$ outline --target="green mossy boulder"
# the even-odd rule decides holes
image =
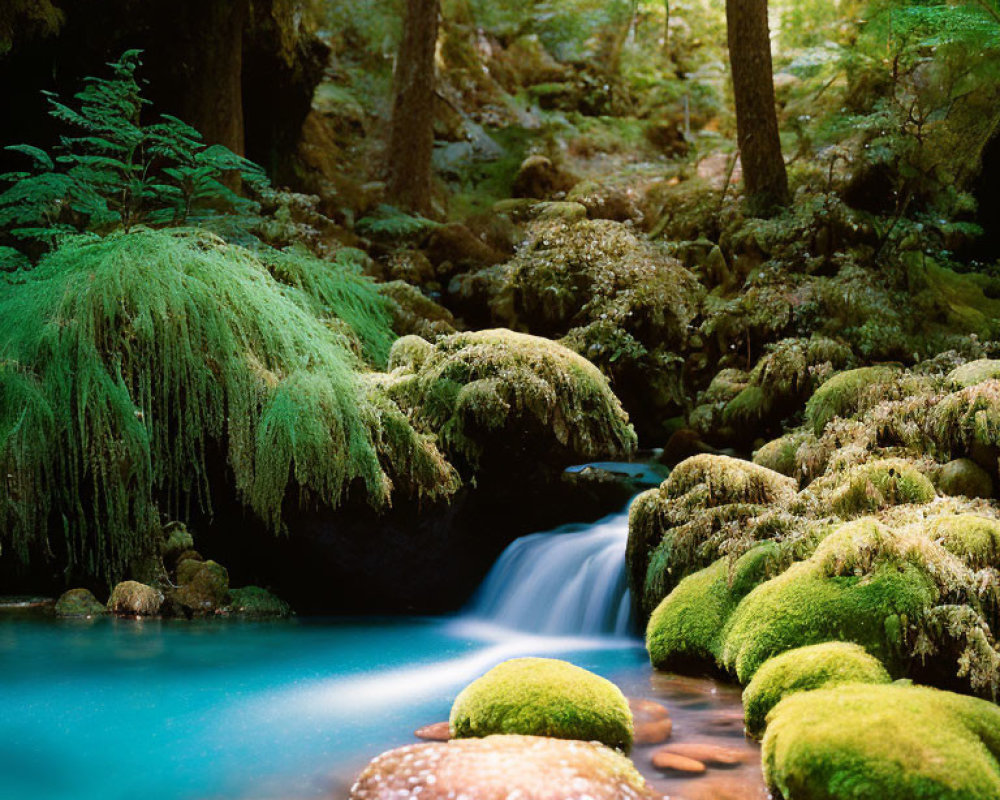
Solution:
[[[741,557],[731,569],[728,558],[720,558],[710,566],[683,579],[651,614],[646,631],[646,645],[653,667],[662,670],[677,670],[689,665],[715,664],[719,661],[725,624],[742,599],[769,576],[768,569],[776,547],[769,543],[757,547]]]
[[[967,458],[959,458],[951,461],[944,465],[937,474],[935,484],[942,494],[949,496],[963,496],[971,498],[992,498],[994,494],[994,484],[990,474],[972,460]]]
[[[630,586],[641,612],[648,614],[686,574],[708,566],[721,554],[723,539],[712,538],[721,530],[744,525],[767,510],[784,508],[795,499],[797,484],[794,479],[747,461],[720,455],[702,454],[689,458],[677,465],[661,486],[637,496],[630,509],[629,532],[626,557]]]
[[[60,596],[55,605],[55,614],[60,617],[90,617],[99,616],[108,612],[105,605],[100,603],[89,590],[81,588],[69,590]]]
[[[923,529],[932,540],[939,542],[944,549],[961,559],[970,569],[977,570],[1000,567],[1000,521],[994,519],[973,514],[958,514],[960,515],[936,517],[928,521]]]
[[[979,359],[960,366],[950,372],[947,377],[947,381],[957,389],[963,389],[989,380],[1000,379],[1000,360],[990,359]]]
[[[837,417],[847,417],[859,412],[885,397],[884,388],[898,380],[898,371],[887,367],[875,366],[849,370],[835,374],[818,388],[806,404],[805,415],[807,425],[811,427],[816,435],[821,435],[827,424]]]
[[[178,589],[172,595],[173,602],[180,606],[186,614],[199,615],[214,613],[224,607],[229,598],[229,577],[226,569],[214,561],[197,561],[189,559],[179,563],[177,570]]]
[[[250,586],[230,590],[227,613],[237,616],[253,619],[266,618],[281,618],[290,616],[292,612],[291,607],[285,602],[267,590],[256,586]]]
[[[744,717],[747,729],[753,736],[759,736],[764,730],[768,713],[785,697],[797,692],[806,691],[847,683],[878,684],[890,683],[891,679],[881,662],[869,654],[860,645],[844,642],[825,642],[788,651],[768,660],[761,666],[743,692]]]
[[[816,441],[809,432],[796,432],[787,434],[764,444],[753,452],[753,463],[787,476],[799,480],[801,476],[801,472],[797,455],[799,449],[806,441]]]
[[[164,602],[164,595],[159,589],[134,581],[129,580],[117,584],[113,589],[107,605],[108,610],[115,615],[124,616],[134,616],[138,617],[159,615]]]
[[[841,517],[850,518],[898,505],[928,503],[936,497],[936,491],[930,479],[904,459],[883,459],[856,466],[850,469],[829,498],[832,509]]]
[[[784,572],[757,587],[743,599],[726,624],[720,662],[745,685],[767,659],[802,646],[836,640],[858,643],[898,674],[904,667],[908,654],[905,639],[910,624],[920,619],[940,596],[934,576],[947,567],[947,555],[922,536],[904,536],[867,518],[843,526],[825,538],[810,559],[794,564]]]
[[[763,743],[763,763],[765,778],[775,795],[791,800],[994,800],[1000,796],[1000,708],[991,702],[929,688],[903,685],[847,685],[793,694],[780,702],[771,713]]]
[[[601,372],[583,357],[550,340],[500,329],[457,334],[438,340],[429,352],[410,337],[396,346],[389,356],[396,367],[381,385],[421,430],[436,437],[448,454],[468,463],[480,463],[484,456],[516,455],[521,464],[529,454],[565,465],[566,460],[629,455],[638,441],[625,413]]]
[[[458,695],[451,710],[450,727],[453,738],[485,737],[494,734],[519,734],[599,742],[627,752],[633,741],[633,720],[627,701],[619,689],[607,680],[564,661],[539,658],[519,658],[502,663],[468,686]]]

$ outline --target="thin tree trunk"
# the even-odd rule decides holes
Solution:
[[[439,0],[408,0],[402,40],[398,53],[394,77],[394,93],[388,155],[388,200],[404,210],[427,214],[431,213],[431,201],[435,79],[434,57],[438,31]]]
[[[664,10],[665,14],[663,32],[663,56],[664,64],[669,66],[671,54],[670,51],[670,0],[664,0]]]
[[[786,169],[782,155],[778,128],[766,0],[727,0],[728,42],[734,89],[739,147],[744,178],[747,212],[755,216],[766,216],[789,201]]]

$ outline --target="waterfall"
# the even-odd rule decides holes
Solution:
[[[632,634],[631,605],[625,569],[625,555],[628,531],[628,509],[591,524],[564,525],[549,532],[533,534],[518,539],[504,551],[472,601],[469,615],[503,627],[541,635],[602,636],[628,636]]]

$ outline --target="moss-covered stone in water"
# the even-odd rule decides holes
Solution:
[[[455,700],[449,719],[453,738],[483,737],[493,734],[521,734],[599,742],[626,751],[630,749],[633,737],[633,721],[627,701],[618,688],[603,678],[566,662],[553,659],[521,658],[502,663],[465,688]]]
[[[991,498],[995,495],[993,481],[989,473],[969,458],[959,458],[951,461],[944,465],[937,474],[935,483],[942,493],[949,496],[963,496],[971,498]]]
[[[748,731],[756,737],[763,732],[768,713],[785,697],[797,692],[806,691],[847,683],[884,684],[891,682],[891,678],[881,663],[857,644],[842,642],[828,642],[795,649],[769,659],[760,668],[743,692],[744,717]]]
[[[957,389],[963,389],[983,382],[987,380],[1000,379],[1000,360],[988,359],[979,359],[958,367],[948,374],[947,381]]]
[[[931,481],[911,464],[902,459],[884,459],[863,464],[853,468],[848,472],[839,488],[829,497],[833,510],[842,517],[848,518],[896,505],[929,503],[937,494]]]
[[[291,606],[265,589],[255,586],[249,586],[230,590],[230,599],[227,611],[233,615],[252,619],[257,618],[286,617],[292,614]]]
[[[221,609],[226,603],[229,597],[229,577],[226,569],[212,560],[201,562],[188,559],[180,563],[177,569],[177,578],[179,587],[173,594],[173,600],[183,608],[186,613],[198,615],[212,613]]]
[[[864,409],[865,399],[873,403],[879,401],[879,388],[892,383],[898,374],[896,370],[885,367],[876,366],[859,368],[838,373],[821,385],[806,404],[805,416],[807,424],[812,427],[816,435],[821,435],[827,424],[836,417],[848,417]]]
[[[929,688],[900,685],[847,685],[793,694],[783,700],[772,710],[763,742],[763,764],[766,782],[780,797],[823,800],[995,800],[1000,794],[1000,708],[990,702]]]
[[[107,613],[107,608],[97,600],[89,590],[81,588],[66,591],[57,601],[55,607],[56,615],[60,617],[90,617],[102,615]]]
[[[907,627],[925,615],[940,595],[934,576],[947,568],[947,555],[922,536],[905,536],[890,530],[868,518],[845,525],[827,537],[808,560],[794,564],[784,572],[755,588],[738,606],[726,624],[720,662],[745,685],[768,658],[802,646],[834,640],[853,642],[861,645],[897,673],[901,671],[908,655],[904,640]]]
[[[155,588],[135,581],[125,581],[115,585],[108,602],[108,610],[117,615],[130,616],[155,616],[160,613],[164,599],[162,592]]]
[[[740,558],[731,571],[728,559],[722,557],[710,566],[683,579],[652,613],[646,629],[646,645],[653,667],[666,670],[679,668],[693,662],[713,665],[720,659],[723,633],[727,621],[742,599],[768,576],[769,561],[775,551],[775,546],[769,543],[758,546]]]

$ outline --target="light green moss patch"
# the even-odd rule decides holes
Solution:
[[[965,364],[953,370],[947,375],[947,381],[956,388],[961,389],[981,383],[987,380],[1000,379],[1000,360],[990,359],[979,359]]]
[[[994,519],[973,514],[962,514],[935,518],[928,521],[924,529],[926,533],[931,539],[939,542],[944,549],[958,557],[972,569],[977,570],[1000,566],[1000,521]]]
[[[768,785],[782,797],[823,800],[992,800],[1000,796],[1000,708],[990,702],[929,688],[898,685],[879,686],[851,684],[790,695],[772,710],[763,742],[763,767]]]
[[[631,747],[633,735],[632,716],[625,698],[616,686],[603,678],[566,662],[553,659],[521,658],[502,663],[465,688],[455,700],[450,717],[452,736],[456,738],[484,737],[493,734],[519,734],[602,742],[608,746],[626,751]]]
[[[807,425],[812,427],[817,436],[821,435],[826,425],[836,417],[848,417],[864,409],[866,398],[876,403],[880,388],[891,384],[899,376],[897,371],[887,367],[876,366],[859,368],[838,373],[821,385],[814,393],[807,403],[805,413]]]
[[[932,482],[911,464],[902,459],[884,459],[860,465],[849,470],[839,488],[830,495],[830,504],[837,515],[848,518],[896,505],[928,503],[935,498],[936,492]]]
[[[744,717],[748,731],[757,737],[763,732],[767,715],[780,700],[796,692],[807,691],[847,683],[879,684],[888,683],[892,680],[883,665],[858,645],[845,642],[828,642],[790,650],[766,661],[756,673],[743,692]]]

